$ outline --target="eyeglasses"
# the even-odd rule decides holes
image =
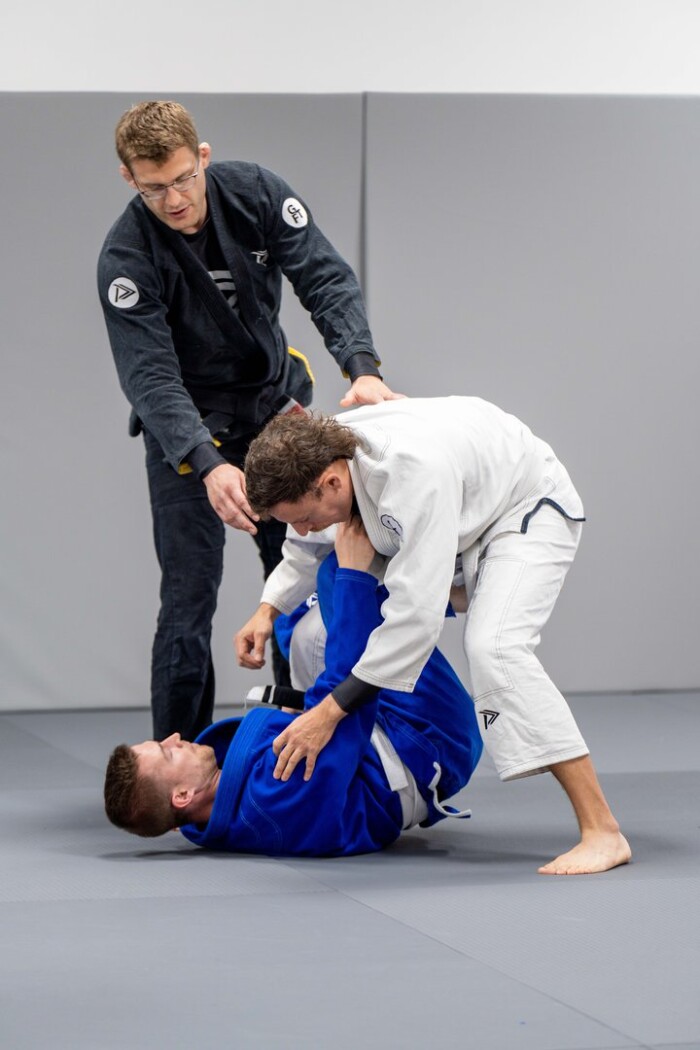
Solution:
[[[149,190],[141,189],[134,178],[134,182],[140,194],[147,199],[156,200],[164,199],[170,187],[181,193],[185,193],[192,189],[192,180],[196,179],[200,171],[199,166],[196,171],[190,175],[181,177],[166,185],[155,187]]]

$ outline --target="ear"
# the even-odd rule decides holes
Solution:
[[[346,460],[340,459],[333,462],[326,470],[319,481],[319,485],[328,487],[336,494],[343,490],[347,478],[349,474]]]
[[[183,788],[176,788],[171,795],[171,805],[173,809],[178,810],[185,809],[193,800],[195,792],[193,788]]]
[[[199,144],[199,153],[200,165],[204,170],[209,165],[211,158],[211,147],[206,141]]]
[[[137,189],[136,184],[130,171],[124,164],[120,164],[119,171],[122,177],[133,189]]]

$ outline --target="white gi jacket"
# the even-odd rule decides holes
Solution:
[[[353,669],[354,676],[377,687],[410,692],[441,633],[455,571],[462,568],[469,596],[473,590],[479,553],[494,536],[505,531],[520,531],[524,516],[544,497],[554,493],[560,477],[569,478],[548,444],[537,438],[523,422],[480,398],[454,397],[387,401],[338,415],[337,420],[360,435],[363,446],[349,463],[354,492],[367,533],[375,549],[388,560],[383,581],[390,593],[381,610],[385,620],[371,635],[366,650]],[[288,614],[314,589],[317,566],[333,544],[331,530],[302,539],[290,526],[282,562],[267,579],[261,600]],[[583,511],[573,488],[575,504],[563,508],[567,515],[579,517]]]

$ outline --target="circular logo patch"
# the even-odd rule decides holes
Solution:
[[[301,228],[307,226],[308,222],[308,215],[302,204],[296,198],[288,198],[283,202],[282,209],[282,215],[285,222],[290,226],[296,228]]]
[[[392,516],[388,514],[383,514],[380,518],[381,524],[385,527],[396,533],[397,536],[401,538],[403,534],[403,529],[399,522]]]
[[[129,309],[137,304],[140,298],[138,288],[132,280],[124,277],[118,277],[110,285],[108,291],[108,298],[111,304],[119,309]]]

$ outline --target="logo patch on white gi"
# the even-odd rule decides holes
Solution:
[[[133,281],[124,277],[118,277],[110,285],[108,291],[108,298],[111,304],[119,309],[128,309],[134,306],[138,303],[140,297],[138,289]]]
[[[391,515],[387,514],[383,514],[380,518],[381,524],[385,527],[396,533],[396,534],[400,539],[403,534],[403,529],[399,522]]]
[[[484,727],[486,731],[495,721],[499,716],[500,712],[484,709],[480,712],[484,720]]]
[[[296,198],[288,198],[283,202],[282,209],[282,216],[285,222],[290,226],[296,228],[301,228],[307,226],[308,222],[308,215],[302,204]]]

